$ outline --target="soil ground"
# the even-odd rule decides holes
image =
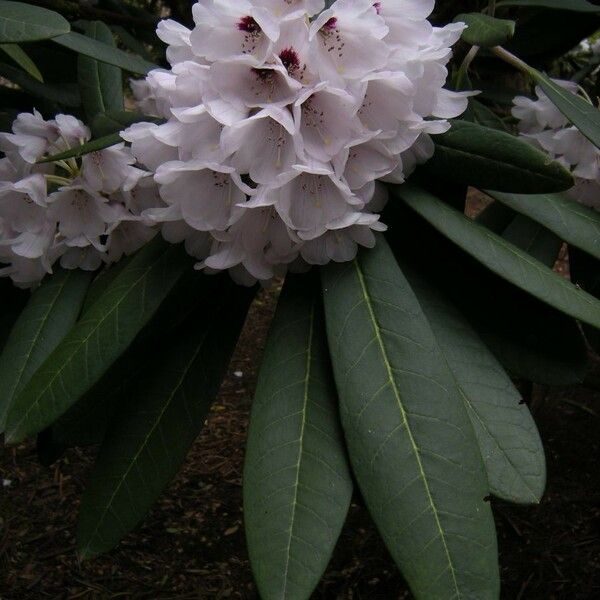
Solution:
[[[254,305],[228,375],[206,427],[192,449],[181,472],[141,526],[108,555],[80,565],[74,551],[77,507],[94,454],[94,449],[72,450],[50,469],[39,465],[33,444],[3,450],[0,460],[0,476],[11,483],[0,490],[0,596],[1,600],[78,599],[256,599],[243,536],[241,478],[247,420],[260,356],[275,302],[274,294],[263,293]],[[504,600],[594,600],[600,597],[600,471],[597,464],[600,439],[600,393],[582,388],[548,390],[534,387],[531,406],[543,437],[547,454],[549,478],[547,494],[539,506],[519,507],[493,502],[498,526]],[[377,599],[396,600],[411,598],[401,577],[390,559],[357,494],[333,559],[314,599]]]

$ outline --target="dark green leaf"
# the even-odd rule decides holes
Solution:
[[[488,476],[491,492],[498,497],[513,502],[525,504],[539,503],[544,490],[546,477],[544,451],[536,426],[526,405],[522,403],[521,396],[502,367],[464,317],[445,297],[413,269],[408,269],[405,263],[401,262],[402,267],[427,317],[446,360],[453,374],[475,430]]]
[[[44,438],[44,445],[60,449],[98,444],[102,442],[109,422],[118,407],[129,402],[135,382],[156,355],[160,354],[175,330],[206,301],[207,283],[203,274],[189,268],[179,280],[150,321],[140,332],[127,350],[86,394],[52,425],[50,434]],[[110,287],[112,282],[134,257],[127,257],[98,275],[90,287],[82,311],[83,317]],[[56,449],[51,454],[58,455]]]
[[[155,239],[137,254],[135,258],[113,282],[109,288],[76,325],[43,364],[16,399],[7,419],[7,440],[11,442],[19,441],[42,430],[51,424],[90,389],[127,348],[135,337],[156,311],[168,293],[186,269],[190,268],[190,261],[181,247],[168,244],[159,239]]]
[[[78,55],[78,80],[82,102],[88,121],[91,122],[97,115],[112,111],[120,111],[124,110],[122,73],[120,68],[96,60],[84,55]],[[88,37],[115,48],[114,38],[108,26],[98,20],[86,24],[85,33]]]
[[[18,43],[48,39],[69,32],[70,26],[67,20],[57,13],[40,7],[33,6],[28,3],[0,0],[0,43]]]
[[[502,0],[495,5],[499,8],[506,6],[521,7],[534,7],[556,9],[578,12],[586,12],[591,13],[600,12],[600,7],[593,4],[586,0]]]
[[[563,242],[553,233],[538,223],[521,214],[516,214],[513,220],[502,233],[502,237],[527,253],[548,267],[553,268],[558,258]]]
[[[123,141],[118,133],[114,133],[103,137],[93,140],[82,145],[61,153],[41,159],[37,162],[40,164],[62,160],[69,158],[78,158],[84,155],[110,147],[123,142]]]
[[[33,95],[67,107],[75,107],[80,105],[80,100],[78,88],[71,84],[55,84],[41,83],[36,79],[25,72],[8,64],[0,63],[0,76],[7,79],[29,93]]]
[[[482,126],[495,129],[506,132],[507,128],[501,118],[494,112],[484,104],[478,100],[472,98],[469,100],[470,110],[473,117],[473,122]]]
[[[59,269],[53,275],[46,278],[42,284],[35,292],[14,326],[0,359],[0,431],[3,431],[7,413],[16,398],[37,370],[68,333],[78,318],[85,295],[93,274],[83,271],[68,271]]]
[[[559,194],[537,195],[518,195],[495,192],[487,192],[493,198],[514,210],[529,217],[542,224],[571,245],[581,248],[596,258],[600,259],[600,213],[571,200],[568,196]]]
[[[74,32],[73,32],[53,38],[53,41],[80,54],[84,55],[99,61],[116,66],[135,74],[140,74],[144,75],[157,67],[157,66],[133,54],[125,52],[119,49]]]
[[[338,416],[337,398],[327,350],[319,289],[310,276],[288,276],[268,339],[252,410],[244,470],[244,512],[249,555],[257,584],[263,600],[288,599],[304,600],[310,596],[325,570],[343,525],[352,495],[352,482]]]
[[[579,289],[525,252],[479,224],[473,221],[430,194],[410,184],[394,187],[394,194],[400,197],[415,211],[456,244],[496,274],[564,313],[600,329],[600,301]]]
[[[36,65],[22,48],[16,44],[1,44],[0,49],[6,53],[19,66],[35,79],[41,83],[44,83],[43,77]]]
[[[206,299],[191,319],[175,332],[137,381],[129,402],[120,410],[111,423],[82,501],[78,533],[78,546],[81,559],[90,558],[109,550],[141,520],[178,470],[189,448],[201,429],[211,404],[217,393],[244,321],[253,291],[237,287],[225,279],[212,281],[207,277]]]
[[[485,502],[488,486],[476,437],[458,390],[417,300],[384,239],[380,236],[374,250],[361,252],[354,262],[329,266],[324,270],[323,283],[328,339],[341,406],[341,416],[353,469],[370,512],[382,536],[417,600],[445,600],[451,597],[496,600],[500,591],[494,526],[489,504]]]
[[[516,377],[546,385],[572,385],[582,381],[587,369],[587,350],[577,322],[499,277],[444,236],[402,202],[393,202],[388,204],[384,218],[390,227],[388,238],[399,259],[410,256],[420,274],[446,295],[468,320],[486,344],[507,370]],[[414,253],[416,246],[427,251]]]
[[[451,130],[444,134],[435,136],[436,149],[433,158],[421,168],[432,178],[442,177],[465,184],[483,188],[520,193],[537,193],[563,191],[573,186],[573,179],[570,173],[556,162],[550,161],[547,155],[524,141],[508,133],[464,121],[454,121]]]
[[[490,47],[502,45],[512,38],[515,32],[515,22],[511,20],[499,19],[480,13],[462,13],[455,17],[454,22],[463,22],[468,26],[462,35],[462,39],[469,44],[484,47]]]

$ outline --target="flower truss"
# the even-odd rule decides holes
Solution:
[[[378,214],[386,203],[386,190],[377,180],[399,183],[434,152],[430,135],[448,131],[448,119],[464,112],[470,93],[444,90],[451,48],[465,28],[460,22],[438,29],[427,21],[435,0],[338,0],[326,9],[323,0],[201,0],[193,6],[195,26],[191,31],[170,19],[159,24],[158,35],[168,45],[167,56],[172,68],[152,70],[145,80],[131,84],[142,111],[165,119],[164,124],[137,122],[121,134],[131,147],[122,144],[76,159],[37,164],[40,158],[66,150],[90,139],[89,129],[72,116],[60,115],[48,122],[38,113],[19,115],[11,133],[0,136],[0,149],[6,154],[0,163],[0,262],[7,265],[0,272],[24,287],[38,282],[58,259],[64,268],[96,269],[138,249],[160,228],[165,239],[174,243],[184,242],[189,253],[199,260],[197,268],[212,271],[229,270],[236,281],[248,284],[314,265],[353,260],[359,246],[373,247],[376,232],[386,229]]]
[[[519,120],[519,130],[522,136],[535,145],[543,149],[553,158],[572,171],[577,184],[567,193],[575,200],[600,211],[600,150],[581,133],[576,127],[572,126],[541,89],[536,87],[537,100],[519,96],[514,99],[513,116]],[[574,82],[555,80],[555,82],[574,94],[578,93],[580,87]]]
[[[146,80],[133,85],[142,110],[168,120],[165,124],[137,123],[122,133],[137,160],[153,173],[165,205],[146,212],[146,217],[161,225],[164,238],[174,242],[185,241],[188,251],[200,260],[197,267],[212,270],[230,269],[234,278],[243,283],[267,280],[288,270],[354,259],[358,246],[374,246],[374,231],[385,230],[378,213],[385,203],[385,189],[376,180],[400,182],[434,152],[430,134],[443,133],[450,127],[446,120],[464,112],[469,94],[444,90],[452,44],[460,37],[464,24],[435,28],[427,20],[435,0],[339,0],[326,10],[322,0],[201,0],[192,8],[196,26],[191,31],[170,20],[160,23],[157,35],[169,45],[167,53],[172,69],[151,71]]]
[[[63,268],[95,270],[104,263],[111,263],[137,250],[154,236],[156,228],[142,223],[141,212],[160,203],[155,183],[148,173],[134,166],[135,160],[124,144],[88,154],[78,161],[72,158],[49,163],[36,164],[44,156],[55,155],[90,140],[90,132],[82,122],[71,116],[59,114],[53,120],[45,121],[38,112],[20,114],[13,125],[13,133],[0,133],[0,148],[6,156],[0,160],[0,263],[7,265],[0,269],[0,275],[9,276],[20,287],[30,287],[52,271],[53,264],[58,260]]]

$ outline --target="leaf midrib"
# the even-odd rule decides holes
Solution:
[[[364,274],[356,258],[353,262],[376,337],[390,384],[400,412],[413,452],[425,490],[439,534],[452,578],[457,599],[461,600],[462,596],[456,576],[456,572],[447,543],[445,533],[442,527],[437,508],[433,499],[423,464],[418,446],[412,432],[406,411],[403,405],[383,340],[380,331],[379,325],[373,308],[372,301],[367,288]]]
[[[306,372],[304,380],[303,391],[302,421],[300,430],[298,456],[296,467],[297,471],[294,486],[294,496],[292,506],[291,522],[286,552],[286,560],[283,578],[284,586],[282,592],[282,598],[285,600],[288,586],[288,577],[291,554],[291,548],[293,537],[293,533],[295,526],[295,518],[298,499],[301,466],[303,457],[304,439],[304,435],[306,424],[306,416],[309,396],[308,391],[310,383],[312,358],[312,349],[314,330],[314,320],[315,304],[313,300],[311,306],[309,320],[310,324],[309,329],[307,345]]]

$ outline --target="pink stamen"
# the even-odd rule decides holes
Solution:
[[[373,5],[378,15],[381,13],[381,2],[375,2],[374,5]]]

